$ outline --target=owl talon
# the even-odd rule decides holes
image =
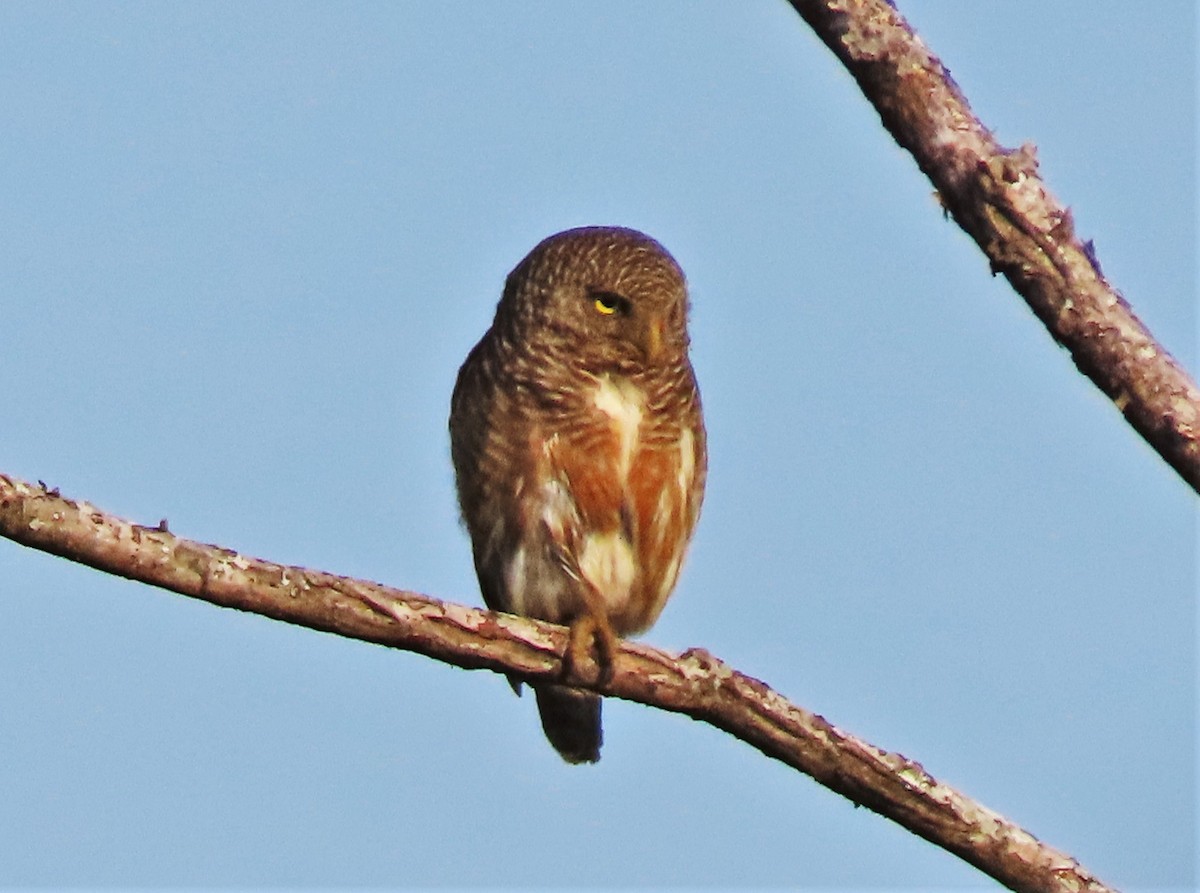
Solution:
[[[582,671],[592,658],[592,646],[595,645],[595,662],[597,667],[596,684],[606,687],[612,680],[614,662],[619,640],[605,617],[597,617],[591,614],[584,614],[570,625],[568,643],[563,658],[563,679],[568,682],[572,678],[585,680],[589,677]]]

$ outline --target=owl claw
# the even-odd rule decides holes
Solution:
[[[563,658],[563,677],[566,682],[573,678],[585,680],[589,677],[582,670],[590,662],[593,642],[595,646],[595,661],[597,666],[596,685],[606,686],[612,681],[616,651],[619,646],[619,640],[606,617],[586,613],[579,617],[570,625],[568,643]]]

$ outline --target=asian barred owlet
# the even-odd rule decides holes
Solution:
[[[572,647],[596,645],[602,673],[613,652],[616,637],[644,631],[656,620],[674,586],[701,507],[706,474],[706,438],[697,386],[688,355],[688,299],[682,270],[662,246],[637,230],[611,227],[585,227],[559,233],[542,241],[508,276],[492,325],[461,366],[454,391],[449,424],[458,495],[484,600],[490,608],[572,626]],[[545,735],[567,762],[598,761],[602,735],[598,694],[562,685],[538,683],[534,687]]]

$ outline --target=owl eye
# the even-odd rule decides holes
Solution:
[[[593,301],[594,308],[603,315],[611,315],[617,313],[624,314],[628,313],[630,306],[628,299],[616,293],[604,291],[593,291],[589,293]]]

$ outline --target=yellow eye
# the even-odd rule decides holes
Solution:
[[[619,294],[605,291],[595,290],[590,293],[595,310],[604,315],[611,315],[615,313],[627,313],[630,307],[628,299]]]

